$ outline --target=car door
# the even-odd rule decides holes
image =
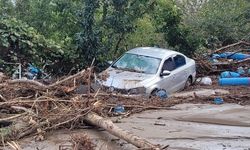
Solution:
[[[162,66],[161,71],[162,73],[165,70],[170,71],[170,74],[165,76],[160,76],[160,81],[158,83],[159,88],[166,90],[167,93],[170,94],[174,92],[175,88],[176,80],[175,81],[175,76],[172,71],[175,69],[175,65],[172,57],[168,57],[170,58],[167,58],[164,62]]]
[[[175,69],[172,71],[173,79],[175,81],[173,81],[175,84],[173,88],[173,92],[179,91],[183,89],[185,85],[186,81],[188,78],[186,63],[186,58],[182,55],[178,54],[173,56],[172,57],[175,65]]]

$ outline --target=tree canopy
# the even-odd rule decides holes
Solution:
[[[48,71],[67,73],[71,70],[75,70],[89,66],[95,58],[95,66],[102,68],[107,60],[113,60],[129,49],[140,46],[157,46],[176,50],[190,56],[194,53],[207,48],[214,49],[223,45],[229,44],[239,40],[249,40],[250,23],[250,4],[248,0],[180,0],[176,1],[172,0],[75,0],[71,1],[65,0],[0,0],[0,50],[1,54],[0,58],[2,61],[14,63],[23,63],[29,61],[38,66],[49,65]]]

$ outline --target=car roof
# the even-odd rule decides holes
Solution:
[[[137,47],[139,48],[135,48],[128,51],[126,53],[136,54],[141,55],[153,57],[162,59],[168,57],[169,55],[176,54],[181,54],[179,53],[178,52],[166,49],[153,47]]]

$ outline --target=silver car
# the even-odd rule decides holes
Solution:
[[[183,89],[191,84],[195,81],[196,72],[195,61],[178,52],[170,50],[160,48],[150,47],[139,47],[128,51],[117,60],[111,64],[109,68],[100,74],[102,76],[106,75],[105,79],[100,80],[101,85],[107,89],[113,92],[118,92],[124,94],[135,95],[144,94],[148,96],[156,94],[157,91],[162,90],[166,91],[168,95],[169,94]]]

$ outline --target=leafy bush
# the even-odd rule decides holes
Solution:
[[[52,40],[48,40],[43,37],[45,36],[40,35],[34,28],[30,27],[26,24],[14,18],[2,18],[0,21],[0,52],[1,54],[0,58],[3,66],[3,61],[10,63],[19,63],[23,64],[28,63],[32,63],[40,67],[46,64],[51,64],[61,60],[64,53],[59,46],[55,44]]]

